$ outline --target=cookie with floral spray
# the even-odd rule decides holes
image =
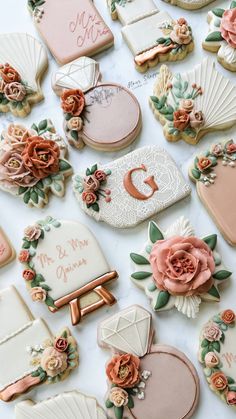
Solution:
[[[175,307],[178,311],[190,318],[196,318],[201,302],[216,302],[220,301],[220,296],[218,287],[222,284],[231,276],[231,272],[224,267],[220,254],[216,251],[217,241],[217,234],[212,234],[199,239],[195,234],[193,228],[189,221],[183,217],[181,217],[164,231],[153,221],[149,222],[148,235],[148,240],[145,245],[139,253],[131,253],[130,256],[135,268],[135,272],[130,276],[135,285],[144,290],[151,302],[152,307],[155,312],[171,309]]]
[[[217,7],[213,9],[208,13],[207,20],[209,24],[209,33],[205,39],[202,44],[203,48],[208,51],[217,53],[217,58],[220,64],[227,69],[234,72],[236,71],[236,1],[233,0],[231,3],[229,8],[225,9]]]
[[[38,125],[34,123],[31,128],[16,124],[10,124],[7,129],[2,131],[0,142],[0,189],[22,199],[24,203],[31,207],[36,207],[41,208],[48,203],[50,192],[59,197],[63,197],[65,193],[65,179],[72,174],[72,167],[66,159],[67,151],[67,147],[62,138],[56,131],[51,121],[47,119],[41,121]]]
[[[8,238],[3,229],[0,226],[0,268],[10,263],[15,257],[15,251]]]
[[[44,98],[40,85],[40,81],[48,66],[48,61],[45,48],[34,38],[31,35],[23,33],[0,34],[0,112],[6,113],[10,112],[17,117],[26,117],[31,111],[32,106]]]
[[[203,328],[200,336],[199,355],[199,360],[202,365],[206,379],[211,390],[216,394],[228,405],[235,409],[236,407],[236,377],[235,348],[236,324],[235,320],[236,316],[234,311],[230,309],[227,309],[212,317],[209,321]]]
[[[236,86],[229,80],[216,71],[213,61],[206,59],[192,70],[185,73],[181,73],[173,74],[166,65],[161,66],[160,71],[155,82],[153,94],[149,100],[151,108],[155,116],[163,126],[163,132],[167,141],[174,142],[181,140],[193,145],[197,144],[200,139],[209,132],[226,129],[232,127],[236,122]]]
[[[78,366],[78,358],[77,345],[69,330],[65,328],[55,336],[52,333],[44,320],[34,318],[15,288],[13,286],[0,291],[0,312],[2,325],[1,327],[0,358],[5,361],[1,363],[0,370],[0,400],[8,402],[27,392],[36,386],[43,384],[50,384],[57,383],[67,378],[72,371]]]
[[[196,370],[188,358],[179,350],[167,345],[154,344],[154,331],[152,325],[152,316],[148,311],[138,305],[133,305],[104,320],[98,327],[98,341],[100,346],[111,349],[113,355],[106,365],[106,371],[108,386],[108,391],[106,395],[106,405],[108,416],[113,419],[142,419],[146,417],[150,419],[179,419],[192,417],[197,407],[199,396],[199,380]]]
[[[236,230],[234,220],[234,210],[236,203],[235,196],[232,192],[236,181],[236,145],[234,140],[223,140],[217,143],[213,143],[212,146],[198,154],[195,158],[189,169],[189,174],[190,178],[196,185],[197,192],[200,199],[207,210],[212,217],[223,236],[232,246],[236,246]]]
[[[114,151],[122,149],[132,143],[137,137],[140,132],[142,123],[141,118],[141,110],[138,102],[135,96],[127,89],[121,85],[114,83],[109,83],[101,82],[101,76],[98,63],[87,57],[82,57],[62,67],[53,74],[52,81],[52,86],[56,94],[60,97],[61,103],[61,107],[64,113],[64,131],[69,143],[76,148],[81,149],[86,145],[97,150],[108,151]]]

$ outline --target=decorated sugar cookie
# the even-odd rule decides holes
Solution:
[[[160,71],[155,82],[153,96],[150,97],[150,105],[156,118],[160,121],[163,126],[163,133],[168,141],[175,142],[181,139],[190,144],[195,144],[208,132],[230,128],[236,123],[236,85],[216,71],[213,61],[206,59],[192,70],[186,73],[181,73],[173,74],[166,65],[161,66]]]
[[[114,42],[114,38],[112,33],[95,7],[92,0],[85,0],[81,1],[75,0],[61,0],[55,5],[55,0],[28,0],[28,8],[32,14],[35,26],[46,43],[53,56],[59,64],[65,64],[83,55],[92,56],[112,46]]]
[[[0,291],[0,320],[1,324],[0,331],[1,338],[0,343],[0,400],[8,402],[28,391],[32,388],[43,383],[47,384],[56,383],[67,378],[73,369],[77,367],[78,363],[77,345],[69,330],[65,327],[58,335],[54,336],[53,335],[45,322],[41,319],[34,319],[28,308],[23,301],[15,288],[13,286]]]
[[[191,190],[175,163],[166,151],[156,146],[146,146],[128,154],[106,165],[94,165],[88,168],[81,174],[76,174],[73,179],[73,184],[75,195],[82,209],[97,221],[103,221],[115,227],[120,228],[131,227],[136,225],[144,220],[170,206],[189,195]]]
[[[42,207],[48,203],[50,192],[59,197],[63,197],[65,193],[65,179],[72,174],[72,167],[65,158],[67,153],[67,148],[62,138],[57,134],[51,121],[46,119],[34,125],[29,129],[22,125],[14,124],[10,124],[7,129],[2,131],[0,142],[0,189],[18,197],[22,199],[24,203],[32,207]]]
[[[83,148],[85,144],[97,150],[110,151],[119,150],[127,146],[135,140],[141,129],[141,112],[139,104],[134,95],[127,88],[115,83],[103,83],[99,81],[100,77],[99,66],[94,60],[86,57],[82,57],[61,68],[53,75],[52,82],[52,86],[55,92],[60,95],[61,105],[64,115],[64,131],[69,143],[73,146],[79,149]]]
[[[214,220],[217,226],[225,238],[231,245],[236,246],[236,230],[234,220],[234,193],[232,193],[236,180],[236,171],[235,167],[236,163],[236,145],[234,140],[228,140],[215,143],[207,150],[198,155],[195,159],[189,170],[189,176],[196,184],[197,192],[202,202]]]
[[[35,103],[39,102],[44,98],[40,84],[41,79],[48,66],[48,61],[45,49],[37,40],[30,35],[25,33],[0,34],[0,112],[10,112],[17,117],[25,117],[31,112],[31,108]]]
[[[33,301],[38,302],[44,302],[48,307],[51,312],[55,312],[65,306],[69,304],[71,313],[72,324],[75,325],[79,323],[82,317],[89,313],[106,304],[113,305],[116,301],[115,297],[105,288],[105,284],[118,277],[117,272],[111,270],[95,238],[89,230],[83,225],[77,222],[57,220],[48,216],[45,220],[40,220],[34,225],[27,227],[24,231],[22,249],[19,255],[19,261],[24,264],[24,270],[22,274]]]
[[[131,253],[130,256],[135,266],[135,272],[130,276],[135,285],[144,290],[151,301],[151,304],[154,311],[161,311],[171,309],[174,307],[180,312],[190,318],[195,318],[199,310],[199,307],[202,301],[211,302],[216,302],[220,301],[219,286],[221,284],[231,276],[231,272],[225,269],[220,256],[216,251],[217,235],[213,234],[205,237],[201,239],[196,236],[192,227],[189,221],[183,217],[181,217],[165,231],[162,231],[154,221],[149,222],[148,236],[148,240],[140,253]]]
[[[214,0],[163,0],[165,1],[172,4],[180,7],[184,9],[190,10],[194,10],[199,9],[207,5],[213,1]]]
[[[203,42],[203,48],[211,52],[217,53],[217,58],[221,65],[227,69],[231,71],[236,71],[236,1],[233,0],[230,5],[228,9],[225,9],[217,7],[211,10],[208,14],[207,18],[209,25],[209,33]]]
[[[106,365],[106,372],[108,383],[108,391],[106,397],[106,407],[109,418],[116,419],[142,419],[146,417],[150,419],[189,419],[196,409],[199,397],[199,380],[196,370],[188,358],[180,351],[170,346],[153,343],[154,337],[154,331],[152,327],[152,315],[140,306],[134,305],[116,314],[102,322],[98,329],[99,345],[112,349],[113,355]]]
[[[51,419],[54,415],[59,419],[69,419],[73,417],[77,419],[107,419],[104,411],[98,404],[95,398],[83,394],[75,390],[74,391],[66,392],[50,398],[38,403],[34,403],[33,401],[29,400],[24,401],[17,404],[15,409],[16,419],[41,419],[42,417],[45,419]]]
[[[15,251],[6,235],[1,227],[0,228],[0,268],[6,265],[12,261],[15,257]]]
[[[199,356],[199,360],[203,367],[204,373],[210,388],[214,392],[227,404],[235,408],[236,406],[236,380],[235,357],[235,311],[228,309],[214,316],[204,327],[201,333],[200,339]]]

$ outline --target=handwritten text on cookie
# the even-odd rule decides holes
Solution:
[[[236,361],[236,355],[231,352],[227,352],[223,354],[222,353],[221,359],[222,357],[222,361],[225,361],[228,367],[231,368],[234,363],[235,365]]]
[[[82,47],[90,43],[95,44],[97,40],[101,37],[106,35],[110,31],[99,18],[96,13],[92,14],[89,14],[84,11],[77,14],[76,19],[69,23],[69,28],[70,32],[76,35],[76,41],[78,47]]]

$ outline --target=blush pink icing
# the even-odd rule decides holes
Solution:
[[[236,8],[232,9],[230,9],[225,11],[222,18],[220,27],[221,33],[222,36],[225,40],[231,47],[236,48]]]
[[[154,246],[150,255],[150,261],[154,279],[158,288],[167,291],[173,295],[198,295],[207,292],[213,284],[213,280],[212,275],[215,269],[215,264],[213,254],[208,245],[202,240],[192,236],[190,237],[175,236],[165,240],[158,241]]]

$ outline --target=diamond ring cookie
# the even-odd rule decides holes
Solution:
[[[202,44],[203,48],[208,51],[217,53],[217,58],[220,64],[225,68],[231,71],[236,72],[236,1],[233,0],[230,5],[228,9],[225,9],[217,7],[213,9],[208,13],[207,20],[209,24],[209,33],[205,39]]]
[[[2,362],[0,364],[0,399],[6,402],[10,401],[42,383],[49,384],[58,382],[67,378],[71,371],[77,367],[78,361],[77,345],[69,330],[65,327],[58,335],[54,336],[45,322],[41,319],[34,319],[28,308],[15,288],[12,286],[0,291],[0,317],[1,321],[0,336],[0,358]]]
[[[0,189],[22,199],[24,203],[32,207],[36,207],[41,208],[48,203],[50,192],[59,197],[63,197],[65,193],[65,179],[72,174],[72,167],[66,159],[67,151],[67,147],[62,138],[57,134],[53,125],[49,118],[41,121],[38,125],[34,123],[30,129],[22,125],[14,124],[10,124],[7,129],[2,131],[0,142]]]
[[[90,167],[82,174],[76,174],[73,178],[73,186],[76,197],[82,209],[97,221],[103,221],[112,226],[119,228],[125,228],[134,226],[191,194],[191,190],[189,186],[185,181],[182,174],[170,156],[165,150],[155,146],[146,146],[130,153],[106,165],[94,165]]]
[[[136,270],[132,273],[131,278],[135,285],[144,290],[151,302],[152,307],[155,312],[172,309],[174,307],[189,318],[196,318],[199,308],[202,301],[209,302],[216,302],[220,301],[220,296],[218,288],[221,284],[231,276],[231,272],[225,269],[220,256],[216,251],[217,235],[213,234],[205,237],[201,239],[196,236],[192,227],[189,221],[183,217],[181,217],[165,231],[161,230],[155,222],[151,221],[148,230],[148,240],[140,253],[131,253],[130,255]]]
[[[114,38],[112,33],[97,10],[92,0],[85,0],[81,1],[75,0],[61,0],[55,4],[55,0],[28,0],[28,7],[33,17],[34,23],[39,33],[58,63],[62,65],[72,61],[77,58],[85,55],[92,56],[112,46],[114,42]]]
[[[26,117],[31,111],[32,106],[44,98],[40,85],[41,79],[47,68],[48,64],[48,59],[45,49],[40,42],[30,35],[25,33],[0,34],[0,112],[6,113],[10,112],[17,117]]]
[[[119,19],[123,25],[122,32],[123,37],[134,56],[134,61],[136,69],[141,72],[145,72],[150,68],[156,66],[158,62],[169,61],[175,61],[184,59],[188,53],[192,52],[194,46],[192,32],[191,28],[185,19],[181,18],[176,21],[172,19],[168,13],[159,11],[152,0],[107,0],[110,13],[113,19]]]
[[[15,257],[15,251],[6,235],[1,227],[0,228],[0,268],[10,263]]]
[[[45,419],[51,419],[55,414],[57,419],[72,419],[72,417],[76,419],[105,419],[107,418],[103,409],[98,404],[95,398],[85,395],[82,393],[75,390],[74,391],[66,392],[57,395],[39,403],[34,403],[33,401],[29,400],[24,401],[17,404],[15,409],[16,419],[41,419],[42,417]]]
[[[191,71],[184,73],[179,73],[173,74],[166,65],[161,66],[160,71],[155,82],[153,96],[150,97],[150,106],[156,118],[160,121],[163,126],[163,132],[167,141],[174,142],[181,140],[193,145],[197,143],[208,132],[230,128],[236,123],[236,85],[216,71],[213,61],[205,59]]]
[[[226,309],[213,317],[203,328],[200,338],[199,355],[199,360],[202,365],[206,379],[211,390],[215,393],[227,404],[235,409],[236,405],[236,379],[235,356],[235,312],[230,309]]]
[[[98,335],[99,345],[112,349],[113,355],[106,365],[106,373],[108,381],[108,391],[106,397],[106,407],[109,418],[116,419],[142,419],[146,417],[150,419],[187,419],[191,418],[197,407],[199,396],[199,381],[197,373],[192,363],[182,352],[170,346],[153,343],[154,333],[152,326],[152,316],[148,311],[137,305],[133,305],[103,321],[98,328]]]
[[[115,83],[104,83],[100,81],[100,73],[98,63],[92,59],[87,57],[82,57],[77,60],[60,68],[52,77],[52,86],[55,92],[60,96],[62,109],[64,114],[64,131],[69,143],[73,146],[79,149],[83,148],[85,144],[97,150],[108,151],[116,151],[128,146],[134,141],[140,132],[142,123],[141,112],[140,106],[135,96],[127,88]]]
[[[236,143],[232,140],[228,140],[217,143],[213,143],[209,149],[205,150],[195,158],[193,163],[189,169],[189,175],[192,181],[196,183],[197,192],[200,199],[215,222],[224,237],[232,246],[236,246],[236,231],[234,219],[234,206],[235,194],[231,192],[233,191],[236,180],[236,173],[235,169],[236,161]]]
[[[65,306],[69,304],[70,308],[72,325],[77,325],[83,316],[105,305],[112,305],[117,302],[113,295],[106,289],[106,284],[118,277],[117,272],[111,270],[95,238],[89,230],[83,225],[77,222],[57,220],[48,216],[45,220],[40,220],[36,224],[25,228],[22,249],[19,255],[19,260],[24,266],[23,276],[33,301],[44,302],[51,312],[55,312]]]

